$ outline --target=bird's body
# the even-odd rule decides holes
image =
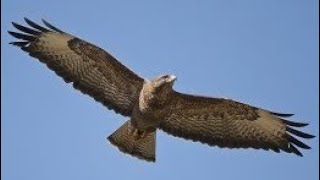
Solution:
[[[23,33],[8,31],[13,36],[21,41],[10,43],[19,47],[33,57],[37,58],[68,83],[72,83],[75,88],[90,96],[108,108],[130,119],[108,137],[108,140],[122,151],[129,154],[148,161],[155,161],[156,130],[160,129],[174,136],[199,142],[214,146],[232,148],[250,148],[270,150],[277,152],[283,151],[303,156],[298,148],[309,149],[310,147],[296,138],[311,138],[315,136],[293,129],[308,125],[283,119],[292,115],[277,113],[229,99],[197,96],[181,93],[174,90],[173,86],[176,79],[175,75],[164,75],[148,80],[140,77],[123,65],[107,52],[100,48],[63,31],[44,21],[44,23],[49,29],[43,27],[29,20],[25,19],[30,28],[14,23],[14,27]]]
[[[151,81],[147,80],[144,82],[143,87],[139,95],[138,103],[136,105],[133,110],[132,116],[132,124],[140,130],[151,129],[155,129],[159,127],[161,121],[164,120],[169,111],[168,106],[171,102],[174,92],[172,88],[172,85],[176,78],[177,77],[165,75],[167,76],[158,77]]]

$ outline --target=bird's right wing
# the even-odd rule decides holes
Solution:
[[[295,146],[306,149],[311,148],[294,137],[295,136],[302,138],[312,138],[313,136],[294,129],[291,127],[301,127],[308,124],[294,122],[282,119],[292,115],[288,114],[281,114],[272,112],[241,103],[228,99],[203,97],[184,94],[175,92],[169,109],[168,116],[160,124],[160,129],[174,136],[201,142],[213,146],[233,148],[241,148],[270,149],[279,152],[280,149],[286,152],[295,154],[302,156],[301,152]]]
[[[53,26],[47,22],[43,21],[47,28],[45,28],[25,18],[26,22],[30,27],[20,25],[16,23],[12,23],[14,27],[22,32],[15,32],[7,31],[14,37],[22,40],[9,43],[21,48],[31,56],[36,58],[45,64],[58,75],[62,77],[67,83],[72,82],[74,87],[84,93],[89,95],[110,109],[112,109],[116,112],[126,116],[130,115],[138,97],[144,80],[123,65],[107,52],[100,48],[65,32]]]

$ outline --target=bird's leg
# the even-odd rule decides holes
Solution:
[[[136,140],[139,140],[140,139],[142,134],[143,134],[143,131],[140,131],[138,128],[132,127],[129,132],[130,135],[134,137],[133,138]]]
[[[141,132],[137,134],[139,134],[139,138],[143,138],[142,139],[144,138],[152,132],[156,131],[155,130],[154,128],[147,128],[147,129],[143,131],[139,131]]]
[[[140,130],[136,128],[132,128],[129,133],[130,133],[131,136],[133,136],[135,140],[139,140],[144,138],[150,133],[154,131],[152,130]]]
[[[129,134],[131,137],[132,135],[134,139],[137,140],[145,138],[148,134],[155,131],[155,128],[151,127],[148,128],[144,130],[140,130],[134,126],[132,124],[131,127],[129,129]]]
[[[135,139],[135,140],[139,140],[144,138],[145,136],[146,131],[136,129],[135,134],[133,134],[133,135]]]

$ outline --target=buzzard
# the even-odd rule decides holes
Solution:
[[[13,22],[13,26],[21,32],[8,31],[8,33],[19,40],[9,43],[20,48],[31,56],[38,59],[59,76],[67,83],[72,83],[73,87],[90,96],[108,108],[130,119],[112,134],[106,138],[123,152],[144,160],[155,162],[155,154],[156,132],[158,128],[171,135],[213,146],[232,148],[249,148],[271,150],[278,152],[282,151],[302,156],[302,152],[297,148],[310,149],[310,147],[297,138],[313,138],[314,136],[295,129],[309,125],[305,123],[289,121],[285,119],[293,115],[274,112],[256,107],[229,99],[198,96],[181,93],[174,90],[173,85],[177,78],[173,75],[162,75],[150,80],[140,77],[123,65],[107,52],[96,46],[77,37],[63,31],[43,20],[45,27],[39,25],[26,18],[25,19],[28,26],[23,26]]]

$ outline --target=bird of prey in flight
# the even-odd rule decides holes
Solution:
[[[208,97],[187,94],[175,91],[173,85],[177,78],[173,75],[162,75],[152,79],[145,79],[139,76],[122,64],[109,53],[98,47],[75,36],[61,30],[43,20],[45,27],[37,24],[25,17],[26,26],[15,23],[11,23],[19,32],[8,31],[8,33],[18,40],[10,43],[46,65],[66,82],[72,84],[74,88],[90,96],[108,108],[130,119],[107,138],[113,144],[123,152],[141,159],[155,162],[156,132],[158,128],[171,135],[213,146],[224,148],[249,148],[271,150],[278,152],[282,151],[302,156],[299,148],[311,149],[298,138],[311,138],[315,136],[296,130],[309,124],[287,120],[292,114],[279,113],[256,107],[229,99]]]

